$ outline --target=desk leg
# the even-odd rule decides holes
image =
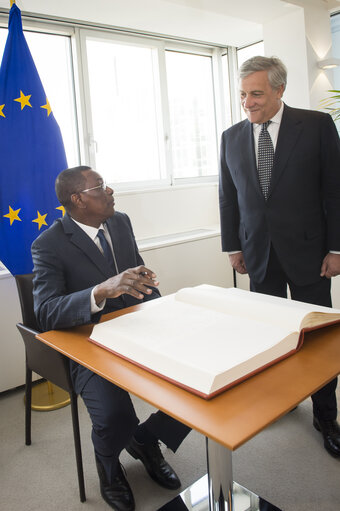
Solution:
[[[232,452],[228,449],[208,438],[206,438],[206,450],[207,456],[209,503],[209,507],[210,511],[234,511],[233,500],[233,485],[232,462]]]
[[[232,470],[232,451],[211,440],[206,437],[206,448],[207,456],[208,474],[200,479],[158,510],[159,511],[281,511],[280,509],[233,481]]]

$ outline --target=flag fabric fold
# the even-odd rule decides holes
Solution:
[[[56,197],[54,187],[56,177],[67,165],[64,147],[59,127],[55,119],[22,30],[21,14],[19,8],[13,3],[9,16],[8,35],[0,69],[0,260],[13,275],[32,272],[32,261],[30,249],[33,240],[57,218],[64,213]]]

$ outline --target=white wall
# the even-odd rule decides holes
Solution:
[[[318,60],[332,56],[332,43],[330,21],[330,14],[322,2],[318,5],[312,2],[305,2],[305,8],[297,7],[294,11],[266,23],[263,28],[265,55],[275,55],[282,59],[288,69],[288,85],[283,98],[290,106],[316,109],[320,108],[320,101],[325,98],[327,90],[331,89],[333,85],[333,72],[320,70],[317,65]]]
[[[24,383],[25,379],[25,359],[23,343],[15,325],[22,320],[21,315],[19,301],[17,294],[15,281],[12,276],[0,276],[0,298],[1,302],[0,313],[0,323],[1,327],[0,344],[0,392],[15,387]]]
[[[289,13],[285,16],[278,18],[266,23],[263,28],[264,38],[264,48],[266,56],[277,56],[284,62],[288,70],[288,84],[284,95],[284,99],[291,107],[310,108],[309,81],[309,77],[307,61],[307,53],[304,14],[303,8],[300,8],[296,11]]]
[[[218,195],[217,183],[193,186],[171,187],[159,190],[152,190],[141,192],[121,192],[116,194],[115,203],[116,209],[126,212],[131,218],[136,238],[140,240],[149,237],[194,230],[200,228],[215,226],[219,224]]]

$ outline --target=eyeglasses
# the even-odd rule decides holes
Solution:
[[[108,187],[105,181],[103,181],[103,183],[97,186],[82,190],[77,193],[84,193],[97,189],[101,189],[102,191],[106,191],[107,187]]]

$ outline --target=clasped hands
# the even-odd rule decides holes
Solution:
[[[100,284],[97,285],[94,292],[94,297],[97,304],[108,298],[116,298],[123,294],[128,294],[138,299],[142,299],[145,294],[150,295],[152,291],[151,287],[157,287],[160,283],[154,279],[156,279],[156,274],[143,265],[134,268],[130,268],[119,274],[108,279]]]

